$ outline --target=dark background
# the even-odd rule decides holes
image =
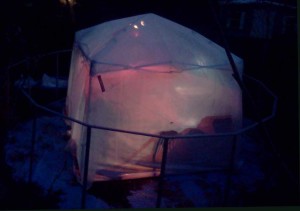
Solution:
[[[220,19],[221,26],[225,29],[225,24],[220,17],[222,7],[218,1],[209,1],[181,0],[174,1],[142,0],[77,0],[76,4],[72,6],[53,0],[1,0],[0,15],[0,53],[1,57],[0,64],[1,106],[5,100],[3,92],[7,74],[5,67],[21,59],[42,53],[60,49],[71,49],[75,31],[110,20],[151,12],[188,27],[196,31],[224,47],[223,38],[220,33],[217,23],[213,16],[212,5]],[[276,148],[295,178],[299,178],[299,143],[298,130],[299,126],[298,119],[298,74],[297,33],[295,32],[265,39],[260,39],[248,37],[239,37],[225,30],[226,40],[231,51],[245,60],[245,73],[251,75],[265,83],[278,97],[278,107],[276,117],[267,125],[267,129]],[[273,1],[296,6],[296,1]],[[5,126],[0,129],[3,138],[7,128]],[[4,144],[1,139],[1,149]]]

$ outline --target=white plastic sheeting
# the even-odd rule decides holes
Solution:
[[[224,49],[218,45],[192,30],[154,14],[146,14],[103,23],[77,32],[72,56],[68,86],[67,107],[67,112],[70,117],[90,124],[126,130],[156,134],[166,133],[176,134],[230,132],[241,127],[242,111],[241,92],[238,85],[232,76],[232,71]],[[91,140],[88,178],[89,182],[104,180],[138,178],[158,175],[162,155],[161,150],[161,144],[158,139],[116,132],[92,129]],[[230,157],[230,140],[222,138],[207,138],[201,139],[171,140],[167,164],[167,171],[172,173],[191,170],[199,170],[207,168],[222,167],[228,163],[224,161]],[[84,157],[86,137],[86,127],[82,126],[77,123],[71,123],[71,134],[70,145],[76,161],[75,165],[78,178],[81,182],[84,165]],[[240,74],[242,74],[243,63],[241,59],[233,55]]]

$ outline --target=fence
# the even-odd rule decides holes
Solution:
[[[248,131],[257,127],[261,127],[264,128],[264,123],[274,117],[275,115],[277,104],[277,97],[261,82],[249,76],[244,76],[243,80],[246,85],[254,88],[255,92],[250,93],[254,95],[254,99],[259,99],[256,103],[257,107],[262,109],[256,112],[255,119],[258,113],[260,118],[245,124],[245,122],[240,130],[224,133],[219,133],[211,135],[203,134],[175,135],[163,135],[151,134],[133,131],[121,130],[120,129],[88,124],[64,115],[60,111],[56,111],[35,100],[32,91],[32,86],[30,86],[29,76],[36,78],[40,77],[42,73],[47,73],[55,76],[56,81],[55,84],[56,93],[58,93],[59,85],[59,78],[63,77],[67,78],[68,65],[70,61],[70,50],[63,50],[54,52],[36,57],[21,61],[8,67],[9,75],[9,81],[17,81],[20,76],[23,76],[23,82],[17,86],[20,88],[22,95],[26,97],[30,105],[35,111],[40,110],[62,118],[62,119],[75,122],[87,128],[86,138],[86,142],[82,189],[81,208],[86,208],[86,193],[88,170],[91,135],[94,130],[101,130],[110,131],[116,133],[124,133],[131,134],[135,136],[140,136],[153,137],[161,140],[163,149],[162,156],[162,160],[160,166],[160,171],[157,196],[156,207],[160,207],[164,182],[164,178],[166,174],[168,151],[169,144],[174,141],[179,139],[212,138],[223,138],[228,137],[232,140],[231,153],[229,158],[228,173],[229,171],[227,189],[230,189],[230,174],[233,170],[235,161],[234,156],[238,139],[236,138],[242,135]],[[33,157],[32,157],[36,140],[36,116],[33,116],[32,134],[31,145],[31,155],[29,175],[29,182],[32,182],[33,161],[34,163]],[[253,115],[253,109],[244,106],[244,115]],[[244,105],[248,105],[247,99],[244,99]]]

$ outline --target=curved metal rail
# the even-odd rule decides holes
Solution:
[[[236,137],[252,129],[261,125],[274,117],[276,113],[278,100],[277,96],[266,86],[258,80],[250,76],[244,75],[244,79],[250,80],[261,87],[261,89],[267,93],[272,99],[272,106],[270,114],[261,118],[261,119],[251,122],[251,124],[244,126],[240,129],[230,132],[213,134],[200,134],[178,135],[161,135],[141,132],[121,129],[115,128],[106,127],[102,125],[93,125],[67,116],[63,114],[38,103],[32,97],[26,89],[21,87],[21,92],[27,99],[34,108],[41,110],[59,117],[63,119],[78,123],[83,126],[87,127],[87,134],[85,157],[85,162],[83,176],[83,184],[81,204],[81,208],[85,208],[86,190],[87,184],[87,180],[89,157],[89,149],[91,138],[91,129],[95,129],[130,134],[140,136],[144,136],[157,138],[163,140],[163,155],[161,165],[160,177],[158,193],[156,206],[159,207],[161,198],[163,182],[163,178],[165,174],[167,155],[167,150],[169,141],[177,139],[189,139],[193,138],[214,137],[226,137],[230,136],[234,137],[233,151],[235,148]],[[70,53],[72,50],[62,50],[58,51],[52,52],[34,57],[40,59],[49,56],[56,55],[57,69],[58,67],[58,56],[63,53]],[[23,60],[7,67],[6,70],[17,67],[19,65],[24,64],[28,60]],[[35,137],[35,123],[33,123],[32,140],[32,150],[34,149]],[[30,165],[30,169],[32,170],[33,160],[32,158]],[[233,163],[234,161],[232,157],[231,162],[231,168],[233,168]],[[31,181],[32,173],[29,173],[30,175],[29,181]]]

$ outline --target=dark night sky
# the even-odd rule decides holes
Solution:
[[[63,6],[58,1],[48,0],[5,0],[0,9],[2,23],[1,24],[1,41],[4,46],[5,33],[9,33],[13,34],[16,29],[14,27],[20,26],[23,41],[30,52],[38,52],[52,49],[71,48],[73,39],[74,31],[110,20],[120,18],[146,13],[155,13],[170,19],[181,24],[191,28],[205,35],[214,36],[214,21],[210,10],[206,1],[183,0],[173,1],[167,1],[163,4],[157,0],[145,0],[141,1],[133,0],[84,0],[77,0],[77,4],[73,8],[74,19],[72,20],[69,7]],[[13,38],[15,43],[20,42],[20,36]]]

